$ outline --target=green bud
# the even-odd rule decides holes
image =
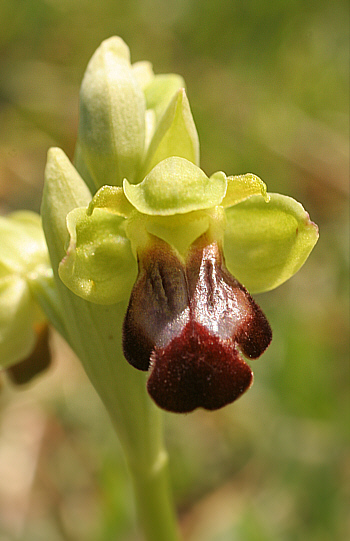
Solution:
[[[145,135],[145,98],[130,63],[129,49],[121,38],[113,37],[103,42],[94,54],[89,63],[81,86],[79,130],[76,155],[76,163],[78,171],[84,176],[85,180],[92,190],[106,184],[113,185],[120,185],[126,176],[132,183],[137,177],[144,151]]]
[[[139,85],[143,90],[153,81],[155,77],[153,71],[152,64],[147,61],[140,61],[133,64],[132,67],[133,74]]]

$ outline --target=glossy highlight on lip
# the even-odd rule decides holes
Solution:
[[[221,246],[203,234],[191,247],[184,262],[168,244],[158,239],[139,254],[139,274],[131,295],[123,327],[123,344],[124,354],[129,363],[141,370],[149,370],[150,374],[147,385],[148,392],[157,404],[165,410],[184,413],[200,407],[210,410],[218,409],[234,401],[252,385],[253,377],[250,367],[242,358],[241,353],[250,358],[257,358],[266,350],[272,338],[271,329],[263,313],[247,291],[228,271],[225,266]]]

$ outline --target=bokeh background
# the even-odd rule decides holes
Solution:
[[[151,60],[156,73],[176,72],[184,76],[201,143],[202,166],[208,175],[219,169],[231,174],[254,172],[268,184],[269,190],[287,194],[301,201],[320,228],[320,240],[306,265],[292,280],[270,293],[257,298],[271,322],[275,337],[267,353],[254,363],[255,385],[235,404],[214,413],[198,411],[186,416],[163,415],[175,497],[185,541],[343,541],[350,538],[349,507],[350,458],[349,453],[349,293],[348,284],[349,226],[349,135],[349,16],[347,0],[173,0],[0,0],[0,212],[24,208],[39,210],[47,148],[59,145],[72,159],[77,131],[79,85],[88,60],[103,39],[118,34],[130,45],[133,60]],[[132,541],[139,540],[128,476],[117,439],[100,402],[77,361],[55,334],[52,339],[55,356],[51,370],[27,387],[17,390],[3,376],[0,397],[0,541]]]

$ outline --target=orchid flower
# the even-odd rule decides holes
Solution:
[[[271,329],[264,315],[249,293],[271,290],[290,278],[304,263],[317,239],[317,229],[301,205],[289,197],[268,193],[264,182],[251,173],[231,177],[220,171],[208,176],[200,169],[198,137],[184,88],[176,88],[184,83],[177,75],[154,76],[148,64],[131,65],[125,44],[117,37],[104,43],[91,60],[82,84],[81,118],[76,166],[86,182],[95,193],[87,206],[74,209],[66,216],[70,242],[59,266],[59,275],[64,284],[77,295],[93,303],[111,305],[130,299],[123,326],[123,351],[128,362],[137,369],[149,371],[148,391],[158,405],[170,411],[187,412],[199,407],[216,409],[235,400],[252,384],[252,373],[241,354],[251,359],[260,356],[271,341]],[[64,168],[71,167],[60,150],[51,150],[49,162],[54,159]],[[104,80],[105,90],[100,92]]]

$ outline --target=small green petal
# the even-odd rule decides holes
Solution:
[[[120,186],[124,177],[129,178],[131,182],[136,178],[144,151],[145,125],[145,97],[134,75],[129,59],[129,51],[125,43],[119,37],[113,37],[103,42],[94,54],[89,63],[81,86],[79,131],[76,155],[76,166],[88,183],[91,178],[96,188],[106,184]]]
[[[62,261],[59,266],[59,275],[63,283],[78,296],[95,303],[102,304],[113,304],[127,299],[137,274],[137,264],[132,254],[129,240],[126,237],[124,227],[124,219],[103,209],[96,208],[92,215],[88,216],[85,208],[78,208],[69,213],[67,220],[67,225],[71,238],[66,257]]]
[[[91,215],[96,208],[103,208],[108,211],[122,217],[128,217],[134,209],[126,197],[122,188],[114,186],[102,186],[96,193],[88,207],[87,212],[88,215]]]
[[[289,197],[278,194],[270,194],[269,202],[265,202],[264,198],[260,196],[253,196],[245,201],[226,210],[227,224],[224,240],[224,251],[227,267],[234,276],[252,293],[267,291],[275,288],[293,276],[304,263],[318,239],[318,229],[300,203]]]
[[[180,89],[174,96],[159,122],[149,146],[143,169],[142,178],[159,162],[171,156],[178,156],[184,158],[199,166],[199,141],[197,132],[191,112],[189,103],[184,89]]]
[[[224,207],[229,207],[237,204],[247,199],[253,195],[262,195],[266,201],[268,201],[267,190],[265,183],[260,178],[253,174],[249,173],[247,174],[227,177],[228,185],[226,194],[221,204]]]
[[[36,310],[33,306],[33,301],[26,281],[18,276],[12,275],[0,279],[0,367],[5,368],[14,364],[29,355],[35,344],[35,336],[33,328],[33,314]]]
[[[124,193],[132,205],[141,213],[152,215],[168,215],[181,214],[193,211],[206,209],[220,204],[226,192],[227,180],[223,172],[216,173],[209,179],[201,169],[184,158],[176,157],[170,157],[156,165],[140,184],[132,185],[124,179]]]
[[[149,84],[145,87],[144,91],[146,100],[146,109],[154,109],[157,119],[159,119],[169,104],[175,93],[180,89],[185,87],[185,83],[183,78],[176,74],[162,74],[160,75],[156,75]]]

